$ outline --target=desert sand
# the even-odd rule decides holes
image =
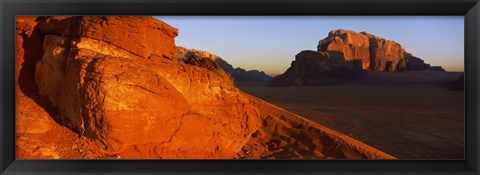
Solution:
[[[262,125],[259,128],[252,136],[237,156],[237,158],[259,159],[397,159],[392,156],[352,138],[341,133],[304,118],[279,107],[250,95],[245,94],[261,112]]]
[[[400,159],[464,159],[464,91],[450,91],[445,85],[459,78],[463,73],[455,73],[425,70],[427,71],[414,71],[399,73],[379,72],[369,71],[363,78],[346,83],[330,86],[292,87],[274,87],[237,84],[241,91],[252,95],[320,124],[350,136]]]

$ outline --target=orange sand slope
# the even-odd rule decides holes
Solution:
[[[243,95],[247,96],[256,107],[260,109],[262,123],[257,132],[255,132],[237,156],[241,158],[277,158],[284,159],[291,158],[310,159],[315,158],[338,159],[397,159],[390,155],[345,135],[336,131],[306,119],[267,102],[250,95],[243,93]]]

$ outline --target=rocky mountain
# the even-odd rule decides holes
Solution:
[[[259,111],[237,89],[226,73],[217,70],[216,64],[209,59],[193,60],[181,63],[174,58],[177,52],[174,40],[179,30],[151,17],[120,17],[79,16],[75,17],[17,17],[17,89],[23,97],[34,99],[36,103],[48,112],[55,111],[59,116],[51,114],[55,120],[83,137],[98,141],[105,146],[106,154],[135,153],[135,157],[186,158],[231,158],[239,151],[259,125]],[[27,109],[19,108],[22,115],[17,115],[17,130],[18,134],[29,132],[45,132],[25,129],[33,117],[44,117],[49,120],[49,114],[33,115]],[[26,106],[34,102],[20,102]],[[17,145],[20,151],[26,146]]]
[[[213,60],[226,72],[231,75],[235,82],[247,82],[266,83],[270,82],[273,78],[265,74],[265,72],[256,70],[250,70],[248,71],[239,67],[235,68],[221,57],[217,55],[209,53],[210,52],[194,49],[188,49],[183,47],[177,46],[177,50],[176,59],[185,61],[189,59],[193,55],[198,59],[207,58]]]
[[[276,86],[305,85],[322,85],[335,84],[357,78],[362,76],[364,70],[368,70],[394,72],[413,71],[431,69],[430,65],[425,63],[422,59],[416,57],[409,53],[399,44],[393,41],[384,39],[365,32],[358,33],[350,30],[334,30],[329,32],[328,36],[324,39],[320,40],[316,51],[303,51],[297,54],[295,59],[285,73],[276,77],[272,80],[271,85]],[[434,70],[444,70],[440,67],[435,67]]]

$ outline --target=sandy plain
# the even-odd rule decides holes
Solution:
[[[302,87],[272,87],[248,84],[236,84],[242,91],[264,100],[317,123],[342,133],[396,157],[400,159],[464,159],[464,91],[453,91],[448,89],[446,84],[457,79],[463,73],[431,71],[413,71],[401,73],[375,72],[368,72],[364,78],[338,85],[328,86]]]

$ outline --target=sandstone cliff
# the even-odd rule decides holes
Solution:
[[[223,70],[231,75],[235,82],[248,82],[267,83],[271,81],[273,78],[265,74],[265,72],[256,70],[250,70],[248,71],[239,67],[235,68],[221,57],[217,55],[209,53],[210,52],[194,49],[188,49],[183,47],[177,46],[177,51],[176,58],[179,60],[187,61],[191,56],[195,56],[198,60],[199,59],[207,58],[215,61]]]
[[[362,76],[364,70],[384,71],[393,72],[414,71],[430,69],[432,67],[419,58],[414,56],[406,51],[401,45],[393,41],[387,40],[365,32],[358,33],[353,31],[345,30],[332,30],[325,39],[320,40],[316,51],[303,51],[296,55],[295,59],[285,73],[276,77],[272,80],[271,85],[278,86],[303,85],[318,85],[335,84],[357,78]],[[436,70],[444,70],[440,67],[435,67]]]
[[[203,64],[194,65],[175,60],[176,50],[174,39],[177,35],[177,29],[151,17],[90,17],[17,17],[17,72],[18,88],[30,98],[36,95],[37,103],[46,110],[51,109],[58,112],[57,122],[68,127],[82,136],[99,141],[105,146],[108,154],[134,153],[135,158],[147,157],[164,158],[231,158],[239,151],[259,125],[259,111],[234,86],[228,75],[221,71],[217,71],[201,65],[213,65],[207,60],[199,61]]]

